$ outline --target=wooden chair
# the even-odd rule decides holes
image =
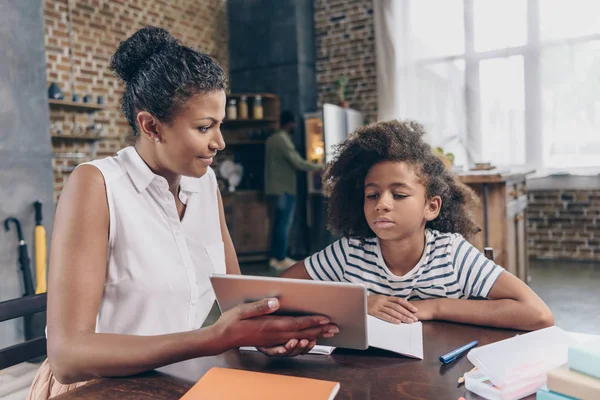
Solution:
[[[46,347],[46,339],[44,335],[0,350],[0,370],[36,358],[46,356],[47,352]],[[18,318],[20,317],[29,318],[34,314],[46,311],[47,303],[47,294],[43,294],[27,296],[11,300],[0,302],[0,322]]]

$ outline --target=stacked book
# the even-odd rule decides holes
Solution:
[[[576,346],[570,347],[568,351],[568,364],[550,371],[547,377],[547,389],[539,390],[536,395],[537,400],[562,400],[566,399],[595,400],[600,399],[600,340],[594,340]]]

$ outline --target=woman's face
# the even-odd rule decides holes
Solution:
[[[193,177],[200,177],[204,175],[211,164],[217,151],[225,149],[225,143],[220,128],[221,124],[225,117],[226,95],[222,89],[214,92],[198,94],[188,100],[170,123],[157,123],[157,129],[160,141],[156,147],[156,160],[160,167],[169,171],[174,174]]]

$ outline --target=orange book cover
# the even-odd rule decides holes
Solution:
[[[214,367],[207,372],[180,400],[279,400],[283,399],[290,400],[303,400],[307,399],[324,400],[332,400],[338,393],[341,384],[336,382],[248,371]]]

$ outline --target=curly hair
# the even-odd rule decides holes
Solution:
[[[367,125],[359,129],[345,141],[336,147],[337,156],[327,167],[324,174],[324,190],[329,199],[328,214],[328,227],[333,233],[364,240],[376,236],[369,226],[364,215],[364,181],[369,170],[376,164],[383,161],[400,161],[408,163],[415,168],[415,172],[426,189],[427,199],[439,195],[443,201],[438,217],[426,223],[426,228],[444,232],[459,233],[467,238],[481,230],[475,222],[471,211],[478,203],[478,198],[472,189],[458,181],[445,166],[441,159],[434,155],[430,146],[421,138],[425,133],[423,126],[415,121],[398,121],[394,120]]]

